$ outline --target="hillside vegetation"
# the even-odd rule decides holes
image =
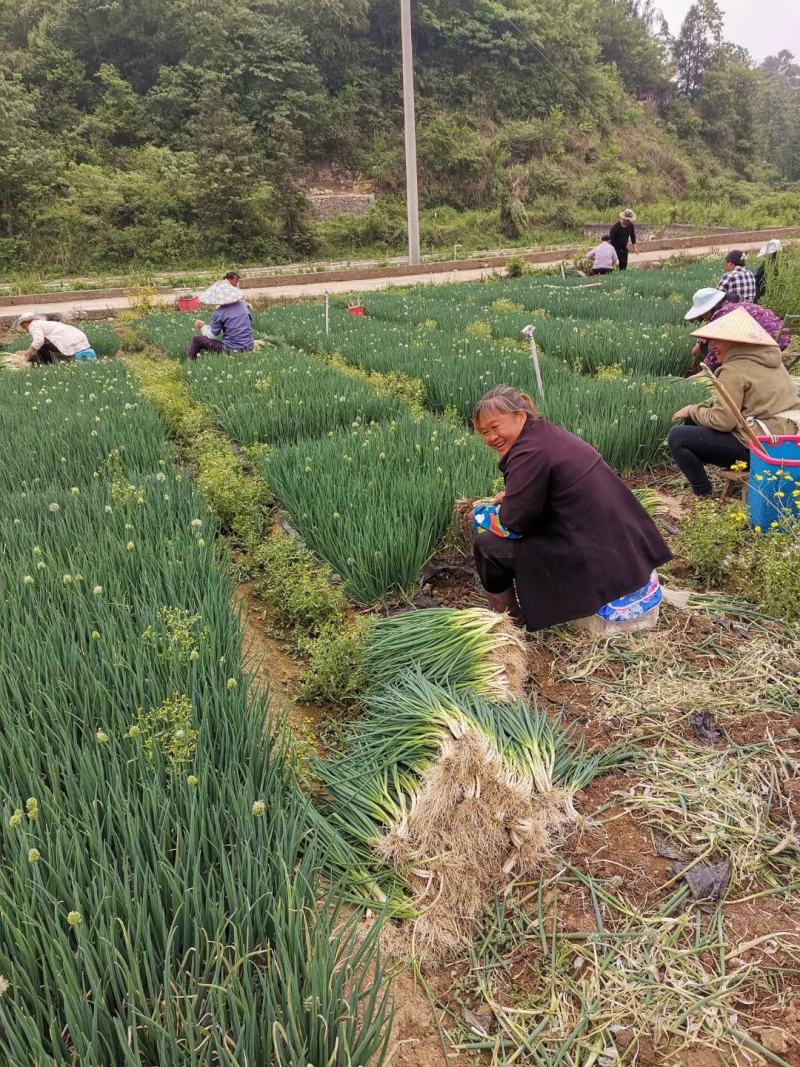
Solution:
[[[119,266],[181,266],[222,261],[274,261],[343,252],[402,249],[404,234],[399,5],[393,0],[86,0],[0,1],[0,270],[57,273]],[[423,239],[429,245],[552,241],[627,202],[650,205],[649,220],[745,225],[795,221],[798,196],[791,186],[800,176],[800,69],[787,51],[755,68],[746,52],[723,41],[722,17],[713,0],[697,0],[676,39],[670,39],[652,9],[636,0],[444,0],[414,4]],[[316,170],[333,164],[342,172],[370,180],[382,198],[366,218],[318,224],[310,217],[303,185]]]

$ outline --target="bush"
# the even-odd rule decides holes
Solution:
[[[694,502],[690,515],[684,520],[676,545],[676,551],[685,561],[706,586],[719,585],[729,578],[736,563],[736,554],[747,542],[749,531],[746,514],[740,503],[721,507],[712,500],[699,499]]]
[[[784,529],[773,530],[768,535],[752,532],[734,567],[734,579],[737,589],[754,602],[765,612],[777,618],[794,623],[800,621],[800,524],[790,521]]]
[[[327,626],[341,626],[346,614],[347,602],[343,589],[332,584],[333,571],[326,565],[317,562],[296,538],[275,531],[253,551],[252,558],[262,575],[256,586],[256,593],[274,613],[276,620],[292,632],[299,644],[303,637],[318,637]]]
[[[767,265],[766,304],[785,320],[787,316],[800,316],[800,252],[793,248],[779,254],[776,263]]]
[[[517,278],[529,275],[533,273],[531,266],[521,257],[514,257],[506,264],[506,273],[508,278]]]
[[[752,529],[747,523],[747,514],[740,503],[722,507],[710,500],[697,500],[683,525],[675,549],[706,586],[718,585],[745,597],[767,614],[786,622],[800,622],[800,522],[790,519],[767,534]]]
[[[340,624],[326,624],[315,639],[301,643],[300,651],[307,658],[308,664],[303,680],[301,695],[304,700],[324,703],[336,706],[344,706],[356,702],[365,684],[363,657],[365,641],[370,622],[368,616],[359,616]]]

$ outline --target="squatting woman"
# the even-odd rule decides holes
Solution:
[[[566,430],[539,417],[530,397],[508,386],[499,386],[485,395],[474,408],[473,424],[488,446],[499,454],[506,489],[495,498],[501,530],[514,536],[501,536],[484,529],[475,534],[475,563],[491,609],[508,612],[531,631],[595,615],[612,602],[647,591],[657,578],[653,572],[671,558],[671,552],[648,515],[617,475],[591,446]]]

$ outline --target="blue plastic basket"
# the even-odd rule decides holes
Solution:
[[[750,525],[766,531],[787,518],[800,519],[800,436],[780,436],[774,442],[769,437],[758,437],[762,448],[757,450],[754,444],[750,445],[750,469],[748,491],[748,512]]]

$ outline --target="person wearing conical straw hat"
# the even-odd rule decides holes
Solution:
[[[216,307],[209,326],[200,319],[195,321],[195,328],[202,332],[192,338],[187,353],[187,359],[194,360],[200,351],[227,352],[253,351],[254,339],[251,313],[239,290],[237,274],[234,285],[227,277],[215,283],[199,296],[201,303]]]
[[[723,317],[702,326],[691,335],[709,341],[719,366],[717,377],[745,418],[759,435],[793,435],[800,432],[800,402],[794,382],[783,364],[779,346],[766,330],[743,308],[738,307]],[[673,420],[684,423],[670,430],[668,445],[673,458],[697,496],[711,494],[711,485],[705,468],[707,464],[725,469],[742,462],[749,466],[749,453],[746,434],[732,411],[716,392],[707,403],[687,405],[673,414]]]
[[[739,308],[746,310],[777,342],[781,350],[785,350],[790,340],[789,334],[780,318],[769,309],[747,301],[734,304],[728,300],[726,292],[715,288],[701,288],[694,293],[691,306],[684,316],[685,321],[694,323],[713,322]],[[711,371],[716,371],[718,364],[708,341],[698,340],[691,351],[692,362],[690,372],[696,371],[701,360]]]

